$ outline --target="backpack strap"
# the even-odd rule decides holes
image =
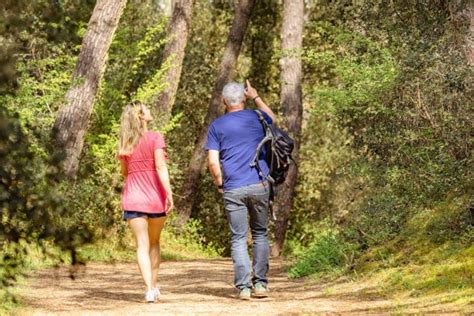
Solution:
[[[267,130],[268,124],[264,117],[262,112],[261,111],[257,109],[258,110],[254,110],[254,111],[257,115],[259,119],[259,120],[262,125],[264,129],[264,132],[267,136],[268,132]]]
[[[265,178],[269,183],[270,190],[269,205],[269,209],[272,215],[273,220],[276,221],[277,219],[273,207],[273,203],[276,192],[276,189],[274,185],[275,181],[269,174],[265,176],[259,163],[259,158],[263,147],[267,142],[272,141],[273,136],[270,130],[268,122],[265,119],[261,111],[259,110],[254,110],[256,113],[263,128],[265,136],[263,140],[258,144],[256,151],[253,161],[250,165],[252,167],[256,167],[260,177]],[[271,164],[270,168],[273,168],[273,158]]]
[[[268,124],[260,110],[254,110],[255,114],[256,113],[263,128],[265,136],[263,140],[261,141],[257,147],[255,155],[253,159],[253,162],[249,165],[252,167],[256,167],[260,177],[266,179],[272,184],[274,183],[274,179],[269,175],[265,176],[261,167],[259,163],[259,159],[263,147],[267,142],[272,140],[272,137]]]
[[[269,175],[264,175],[264,174],[259,162],[259,158],[263,147],[268,141],[271,141],[272,137],[270,136],[266,136],[259,144],[257,147],[255,155],[253,159],[253,162],[249,165],[252,167],[256,167],[260,177],[267,179],[269,182],[273,184],[275,182],[273,178]]]

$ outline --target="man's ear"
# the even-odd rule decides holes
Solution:
[[[228,105],[225,98],[222,99],[225,106],[227,107]]]

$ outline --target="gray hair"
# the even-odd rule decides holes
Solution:
[[[222,92],[224,98],[228,106],[236,106],[241,104],[245,99],[245,90],[244,85],[236,82],[230,82],[225,85]]]

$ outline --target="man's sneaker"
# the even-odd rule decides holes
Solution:
[[[268,297],[269,295],[269,291],[267,287],[264,284],[260,283],[256,283],[253,289],[253,297],[262,298]]]
[[[160,291],[160,287],[158,286],[154,287],[151,289],[153,290],[155,295],[155,299],[158,300],[161,294]]]
[[[150,303],[154,303],[155,301],[155,292],[153,289],[148,291],[145,294],[145,302]]]
[[[241,289],[238,295],[238,298],[242,300],[249,300],[251,297],[251,292],[250,288],[244,288],[242,289]]]

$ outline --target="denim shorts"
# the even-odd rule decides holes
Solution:
[[[140,217],[155,218],[166,217],[166,213],[165,212],[161,213],[148,213],[137,211],[132,211],[124,210],[123,215],[123,220],[126,220]]]

